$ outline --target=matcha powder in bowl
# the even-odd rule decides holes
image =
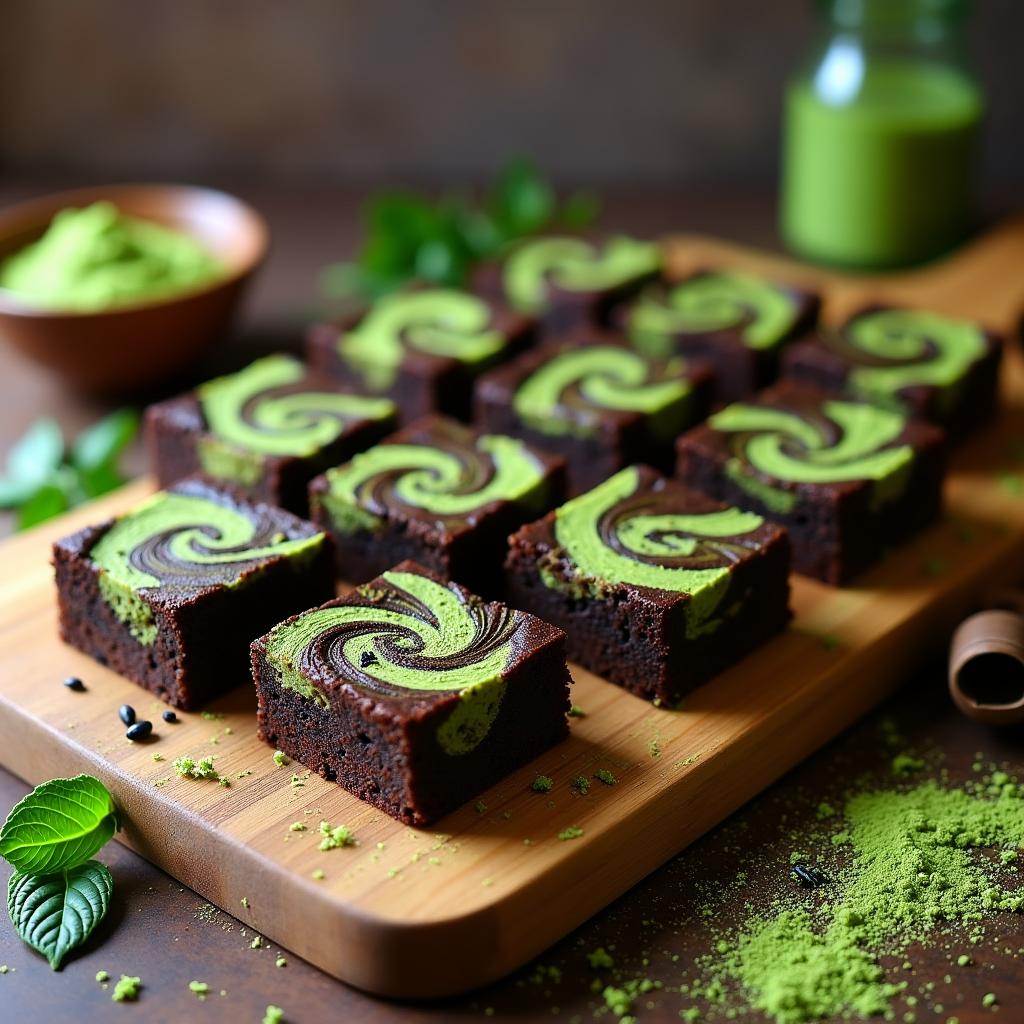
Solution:
[[[0,287],[8,290],[25,302],[46,309],[85,312],[107,310],[174,295],[203,286],[221,276],[225,270],[208,250],[192,237],[150,221],[123,216],[112,202],[100,201],[80,209],[70,208],[57,212],[43,236],[0,263]]]

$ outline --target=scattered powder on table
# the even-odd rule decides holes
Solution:
[[[983,848],[1016,848],[1024,838],[1024,795],[1021,787],[1000,772],[1000,783],[969,790],[946,789],[931,780],[908,791],[888,790],[864,792],[847,799],[841,836],[851,847],[851,863],[836,879],[825,902],[816,907],[808,898],[791,895],[780,900],[774,913],[752,917],[727,941],[718,942],[718,956],[702,959],[703,981],[690,988],[690,995],[701,996],[727,1016],[730,988],[780,1024],[799,1024],[831,1016],[853,1019],[892,1014],[891,1001],[906,985],[887,980],[879,961],[885,955],[901,956],[912,943],[925,941],[942,923],[975,923],[992,914],[1024,910],[1024,892],[1000,883],[996,873],[1007,869],[996,862],[978,860],[973,851]]]

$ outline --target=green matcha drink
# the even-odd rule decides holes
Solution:
[[[786,93],[781,212],[783,236],[800,255],[825,262],[870,268],[915,263],[936,256],[958,243],[969,227],[971,174],[975,144],[984,106],[982,91],[960,59],[961,25],[966,6],[950,0],[869,0],[856,4],[833,0],[822,5],[829,10],[833,29],[811,70],[792,81]]]
[[[214,256],[192,237],[150,221],[123,216],[111,202],[97,202],[85,208],[59,211],[42,237],[0,263],[0,287],[13,292],[26,302],[46,309],[93,312],[165,297],[194,289],[220,276],[224,270]]]

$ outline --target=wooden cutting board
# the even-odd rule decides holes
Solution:
[[[948,485],[948,518],[842,591],[798,577],[794,587],[795,619],[790,631],[696,692],[679,711],[660,710],[577,668],[573,699],[587,714],[572,721],[572,738],[427,831],[408,829],[294,764],[279,768],[255,735],[255,695],[246,684],[202,714],[181,714],[177,726],[160,722],[161,705],[140,689],[58,642],[49,555],[52,539],[131,506],[152,487],[146,480],[3,544],[0,586],[0,763],[31,783],[86,771],[104,780],[124,815],[119,839],[254,929],[348,983],[392,997],[438,996],[479,986],[522,964],[638,881],[881,700],[927,652],[945,645],[951,625],[992,587],[1024,577],[1024,362],[1014,342],[1005,368],[999,421],[958,451]],[[716,265],[745,267],[823,288],[832,317],[868,298],[888,297],[980,319],[1001,330],[1013,331],[1024,301],[1024,219],[1007,224],[940,266],[884,280],[842,277],[704,238],[677,238],[670,244],[675,269]],[[178,779],[170,765],[176,757],[211,755],[232,785]],[[144,746],[127,743],[116,709],[127,701],[156,723],[157,740]],[[354,828],[360,845],[326,852],[318,850],[320,819]],[[570,781],[604,766],[620,779],[614,788],[595,782],[585,797],[571,792]],[[551,794],[532,793],[529,785],[539,772],[556,780]],[[89,690],[75,694],[60,683],[69,674],[81,675]],[[562,841],[558,834],[573,825],[584,834]]]

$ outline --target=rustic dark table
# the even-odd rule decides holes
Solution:
[[[524,969],[485,990],[430,1006],[388,1003],[356,992],[269,943],[255,950],[243,926],[137,856],[113,843],[102,854],[116,878],[114,906],[98,933],[58,975],[19,941],[5,915],[0,915],[0,962],[10,969],[0,976],[0,1019],[45,1022],[126,1020],[259,1022],[268,1003],[281,1006],[292,1024],[339,1020],[365,1022],[443,1021],[482,1016],[529,1021],[613,1019],[592,987],[596,976],[585,955],[599,946],[612,951],[618,978],[650,977],[666,987],[638,998],[634,1012],[642,1024],[678,1021],[680,1008],[691,1004],[673,991],[695,958],[713,950],[719,927],[741,921],[787,887],[792,838],[814,827],[816,806],[823,800],[838,801],[853,780],[873,771],[884,779],[891,752],[879,737],[883,716],[900,731],[903,747],[940,753],[952,783],[968,779],[977,752],[1024,776],[1024,731],[993,731],[965,721],[952,712],[945,694],[942,665],[936,661],[885,706]],[[267,214],[275,241],[272,257],[253,294],[239,336],[211,354],[197,376],[242,363],[254,352],[296,345],[316,300],[313,284],[319,267],[351,252],[357,240],[358,195],[336,191],[279,193],[237,188]],[[977,969],[950,973],[950,952],[942,947],[912,949],[908,996],[934,981],[941,992],[943,1015],[916,1006],[917,1021],[1024,1021],[1024,964],[1013,952],[1024,946],[1024,920],[1005,914],[987,928],[984,946],[972,949]],[[668,193],[609,197],[604,223],[642,233],[702,231],[760,246],[775,246],[772,204],[759,197]],[[38,414],[54,414],[68,431],[75,431],[106,410],[103,404],[66,393],[45,374],[0,346],[0,451]],[[141,976],[144,986],[138,1006],[114,1004],[93,978],[98,970]],[[0,769],[0,813],[4,813],[28,788]],[[0,204],[44,190],[38,186],[0,185]],[[215,993],[202,1003],[187,988],[190,980],[206,981]],[[996,1019],[980,1002],[989,990],[1001,997]],[[897,1019],[916,1011],[896,1001]],[[140,454],[133,452],[128,467],[141,469]],[[625,842],[643,842],[643,836],[623,836]]]

